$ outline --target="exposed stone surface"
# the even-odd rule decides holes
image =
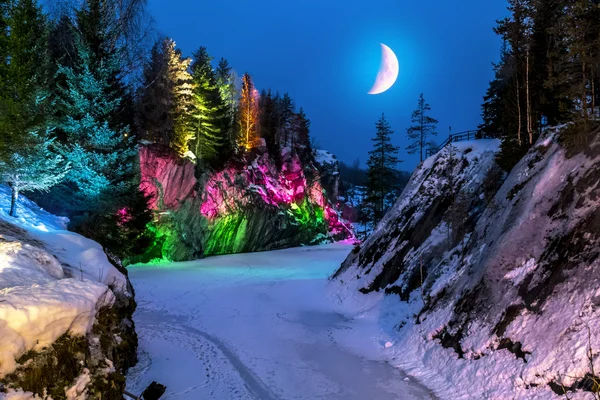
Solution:
[[[339,176],[336,164],[328,164],[325,172],[319,170],[313,161],[303,165],[296,154],[291,154],[288,149],[282,153],[281,167],[275,164],[264,149],[245,155],[244,159],[231,161],[223,170],[204,174],[198,177],[193,177],[194,167],[192,161],[179,159],[168,150],[154,146],[142,148],[140,153],[142,178],[142,189],[155,197],[152,204],[157,216],[155,227],[158,239],[143,261],[155,258],[165,258],[177,261],[188,260],[210,255],[268,250],[354,238],[350,224],[341,219],[335,206]],[[326,181],[330,189],[325,189],[321,181]]]
[[[558,389],[593,390],[592,372],[600,371],[600,357],[589,356],[589,348],[595,355],[600,347],[600,154],[600,129],[590,135],[590,146],[584,151],[568,156],[557,131],[549,131],[515,167],[499,189],[503,179],[494,172],[494,152],[473,155],[481,145],[479,141],[458,146],[459,167],[448,169],[448,149],[429,159],[415,172],[403,194],[369,239],[349,256],[335,276],[345,290],[357,290],[370,296],[380,291],[400,298],[405,306],[397,306],[397,344],[401,350],[396,361],[399,366],[419,371],[446,397],[462,398],[463,379],[475,379],[477,384],[468,385],[469,395],[478,398],[558,398]],[[452,226],[452,218],[461,216],[462,224]],[[478,379],[479,371],[485,371],[486,379]]]

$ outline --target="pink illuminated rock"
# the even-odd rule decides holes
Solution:
[[[178,209],[182,201],[195,196],[194,188],[197,182],[194,173],[195,166],[192,162],[178,157],[170,150],[159,146],[154,145],[152,146],[142,146],[139,151],[140,159],[141,181],[140,188],[145,194],[153,196],[150,202],[150,207],[155,210],[174,209]]]

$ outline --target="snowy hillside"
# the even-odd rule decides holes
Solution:
[[[117,378],[135,359],[136,338],[131,319],[135,305],[131,288],[126,277],[110,262],[99,244],[67,230],[65,221],[44,211],[22,196],[19,201],[18,218],[12,218],[7,213],[10,203],[10,189],[0,185],[0,398],[32,398],[33,394],[20,396],[13,390],[31,392],[41,396],[44,392],[57,398],[75,399],[82,393],[92,394],[96,388],[108,385],[113,389],[97,389],[109,394],[122,387]]]
[[[449,148],[430,158],[417,170],[393,210],[389,212],[368,241],[350,255],[336,274],[332,290],[342,298],[349,311],[377,319],[394,344],[389,350],[389,358],[394,364],[424,381],[444,399],[540,399],[563,398],[567,390],[571,399],[589,399],[600,367],[600,260],[600,134],[593,136],[591,151],[568,158],[564,149],[557,143],[556,132],[549,132],[513,170],[497,191],[502,179],[493,165],[497,141],[479,141],[455,145],[459,162],[454,168],[448,168]]]

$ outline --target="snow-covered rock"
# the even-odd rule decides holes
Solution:
[[[335,203],[339,200],[340,190],[340,175],[338,159],[331,153],[322,149],[316,149],[314,152],[315,163],[320,176],[320,182],[326,190],[331,201]]]
[[[349,256],[335,276],[332,288],[350,310],[373,314],[393,340],[391,362],[425,382],[443,398],[462,399],[541,399],[564,398],[563,390],[578,392],[569,395],[570,399],[589,398],[600,370],[600,151],[600,135],[597,131],[590,139],[591,148],[570,157],[559,143],[557,131],[549,131],[516,166],[504,182],[493,163],[498,143],[484,140],[454,144],[459,163],[449,169],[450,147],[426,160],[417,170],[395,206],[378,226],[372,236]]]
[[[99,244],[67,230],[65,220],[48,213],[24,197],[19,198],[17,219],[6,214],[10,204],[10,190],[0,185],[0,387],[5,384],[12,394],[0,393],[0,398],[33,398],[34,394],[44,397],[44,390],[50,395],[65,395],[64,385],[70,385],[85,368],[91,377],[84,386],[93,381],[89,391],[106,384],[113,387],[106,393],[122,389],[122,383],[102,371],[107,358],[116,364],[121,375],[135,360],[136,338],[131,316],[135,306],[132,289],[126,276],[109,260]],[[77,361],[82,356],[82,363]]]

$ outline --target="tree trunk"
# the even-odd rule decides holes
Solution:
[[[424,110],[425,109],[421,108],[421,114],[420,119],[421,117],[420,126],[420,161],[422,164],[423,160],[423,156],[424,138]]]
[[[526,92],[527,114],[527,127],[529,139],[529,144],[532,145],[533,143],[533,137],[532,116],[531,104],[530,93],[530,85],[529,81],[530,67],[530,56],[529,49],[527,49],[526,58]]]
[[[588,110],[587,87],[587,77],[586,70],[587,66],[585,61],[583,61],[582,64],[582,103],[583,111],[584,129],[587,129],[588,123]]]
[[[17,203],[19,194],[19,190],[17,185],[12,184],[11,187],[11,206],[9,215],[13,217],[17,217]]]
[[[517,68],[516,78],[517,100],[518,125],[518,142],[519,148],[522,144],[522,140],[521,138],[522,130],[522,119],[520,101],[520,87],[518,74],[518,70]]]
[[[594,118],[595,118],[597,114],[596,109],[596,91],[595,86],[596,76],[595,69],[594,65],[592,65],[591,72],[591,91],[592,97],[591,95],[592,109],[592,114]]]

